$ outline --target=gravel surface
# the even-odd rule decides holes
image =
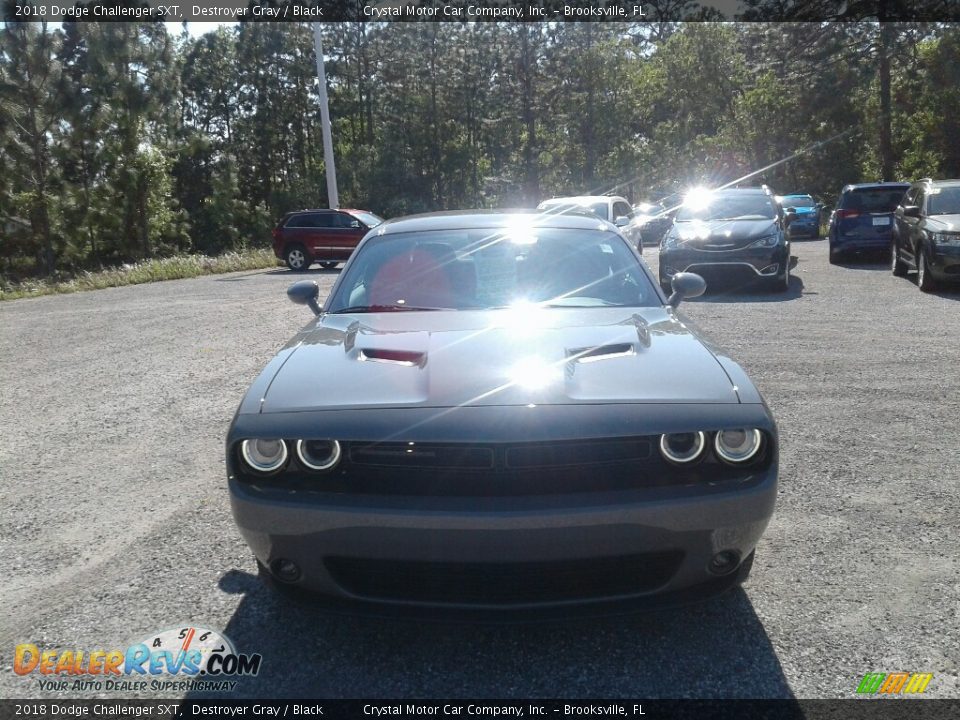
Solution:
[[[758,550],[752,577],[744,587],[703,605],[641,615],[525,626],[464,626],[334,617],[284,603],[258,583],[253,559],[233,525],[227,498],[222,442],[233,412],[249,382],[309,315],[286,300],[284,290],[295,277],[284,269],[220,276],[0,303],[0,550],[4,615],[0,619],[0,697],[97,697],[97,693],[40,691],[37,678],[14,675],[12,650],[18,642],[63,649],[119,649],[155,631],[190,623],[225,631],[241,652],[263,653],[262,673],[241,683],[237,694],[264,697],[850,697],[865,671],[922,671],[935,673],[927,695],[959,698],[960,576],[960,437],[959,292],[924,295],[911,280],[893,278],[884,264],[828,265],[824,240],[794,243],[799,262],[787,294],[717,292],[683,306],[702,331],[742,363],[770,403],[781,430],[781,491],[776,514]],[[312,271],[325,293],[337,273]]]

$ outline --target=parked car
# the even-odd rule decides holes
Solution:
[[[789,194],[782,196],[777,196],[778,201],[785,212],[793,212],[797,217],[790,223],[789,232],[791,239],[801,234],[817,240],[820,236],[820,219],[822,207],[812,196],[805,194]]]
[[[960,283],[960,180],[938,180],[924,179],[912,185],[895,213],[895,229],[892,239],[891,265],[894,276],[904,276],[911,270],[916,270],[918,286],[925,292],[933,291],[941,283]]]
[[[910,183],[894,182],[850,184],[843,188],[830,218],[828,230],[830,263],[837,263],[844,256],[854,252],[871,251],[886,251],[891,247],[894,213]]]
[[[286,213],[273,230],[273,247],[275,255],[286,263],[292,271],[306,271],[315,261],[325,268],[334,268],[339,263],[347,260],[368,230],[382,223],[383,219],[366,210],[344,209],[314,209]]]
[[[675,311],[680,300],[704,292],[702,277],[679,273],[668,299],[635,249],[614,226],[577,215],[446,213],[391,220],[367,235],[339,276],[321,308],[317,282],[293,283],[287,294],[317,314],[262,371],[242,401],[227,434],[226,461],[233,515],[270,585],[339,607],[380,611],[408,607],[485,613],[566,611],[572,605],[632,608],[702,597],[727,589],[747,576],[777,495],[778,436],[771,412],[741,367],[712,346],[709,350]]]
[[[554,213],[563,213],[577,210],[581,208],[587,208],[601,219],[614,224],[621,229],[622,234],[642,252],[643,248],[643,241],[640,227],[634,220],[634,212],[628,201],[624,197],[600,195],[602,196],[580,196],[558,197],[543,201],[537,206],[538,210]]]
[[[661,202],[645,202],[633,206],[633,222],[639,226],[642,240],[648,246],[657,246],[673,222],[672,210]]]
[[[738,188],[713,191],[696,191],[688,194],[676,215],[673,225],[663,238],[660,247],[659,279],[662,288],[669,288],[672,278],[679,272],[695,272],[704,275],[710,283],[712,278],[728,280],[739,278],[759,279],[775,290],[785,291],[789,287],[790,243],[786,230],[791,218],[784,213],[772,194],[762,188]]]

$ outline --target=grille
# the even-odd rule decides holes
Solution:
[[[471,563],[425,562],[329,557],[324,562],[333,579],[345,590],[355,596],[383,600],[432,603],[488,605],[595,599],[643,594],[660,588],[672,578],[684,557],[680,550],[577,560],[516,563]]]

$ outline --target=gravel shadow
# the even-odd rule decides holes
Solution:
[[[537,697],[576,698],[658,698],[693,697],[790,698],[794,697],[766,632],[745,591],[739,587],[711,600],[691,606],[626,616],[569,620],[524,625],[458,624],[336,616],[290,602],[261,583],[254,575],[234,570],[221,577],[221,590],[244,595],[225,631],[240,652],[262,654],[262,670],[257,677],[243,678],[230,697],[393,698],[514,698]],[[190,697],[215,697],[201,693]]]

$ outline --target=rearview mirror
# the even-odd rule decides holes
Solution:
[[[694,273],[682,272],[674,275],[671,281],[671,285],[672,293],[668,299],[667,304],[673,307],[677,307],[682,300],[700,296],[706,291],[706,282],[703,277]]]
[[[630,224],[630,219],[626,216],[618,216],[615,220],[615,225],[619,227],[624,227]]]
[[[309,280],[303,280],[295,283],[288,288],[287,293],[289,299],[296,304],[307,305],[313,311],[315,315],[319,315],[322,311],[317,299],[319,295],[319,286],[315,281]]]

